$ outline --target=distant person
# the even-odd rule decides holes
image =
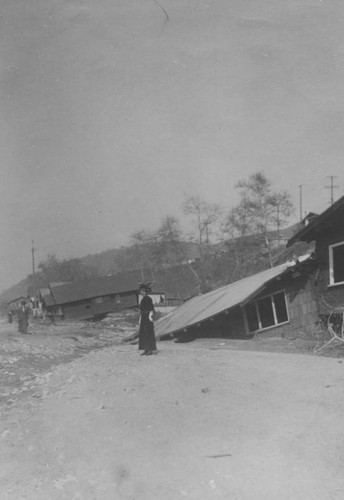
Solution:
[[[29,312],[25,301],[22,301],[18,310],[17,316],[18,320],[18,329],[19,333],[26,334],[28,333],[28,316]]]
[[[8,313],[8,321],[9,323],[13,323],[13,316],[12,311],[9,310]]]
[[[151,290],[148,285],[141,285],[140,288],[140,294],[142,295],[142,299],[140,303],[139,337],[139,350],[143,350],[141,355],[152,355],[153,351],[157,351],[156,343],[153,318],[154,312],[154,308],[152,299],[147,295]]]

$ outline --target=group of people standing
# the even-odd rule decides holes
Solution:
[[[30,311],[26,304],[27,303],[23,300],[20,304],[18,309],[16,312],[17,321],[18,325],[18,332],[23,334],[27,334],[28,332],[29,318],[29,311]],[[8,311],[8,319],[9,323],[13,323],[13,315],[12,311]]]
[[[151,290],[150,285],[140,285],[140,293],[142,297],[139,307],[140,308],[139,329],[139,350],[143,351],[140,356],[144,355],[148,356],[153,354],[157,350],[154,326],[154,307],[152,299],[148,294]],[[29,316],[29,309],[27,306],[25,301],[22,301],[17,312],[18,332],[24,334],[28,334]],[[9,314],[9,320],[12,324],[13,319],[12,315]]]

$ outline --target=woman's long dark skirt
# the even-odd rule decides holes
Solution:
[[[148,314],[141,314],[141,320],[139,332],[139,350],[149,351],[153,351],[157,350],[156,343],[154,328],[154,324],[149,319]]]

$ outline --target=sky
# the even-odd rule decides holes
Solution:
[[[237,182],[262,169],[276,190],[288,190],[295,205],[295,218],[299,217],[299,193],[302,184],[302,212],[326,210],[330,201],[330,176],[334,176],[334,200],[344,195],[344,2],[340,0],[52,0],[2,0],[0,14],[0,291],[14,284],[32,271],[31,246],[34,240],[36,262],[43,261],[49,253],[61,258],[79,257],[127,244],[131,233],[140,229],[156,229],[165,215],[175,215],[183,221],[182,204],[186,196],[195,195],[229,208],[238,202]]]

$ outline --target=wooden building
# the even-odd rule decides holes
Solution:
[[[313,299],[316,303],[319,316],[326,318],[333,310],[344,308],[344,195],[320,215],[313,217],[311,221],[291,238],[288,243],[288,247],[297,242],[315,242],[315,256],[317,264],[315,273],[312,277],[312,283]]]
[[[287,336],[296,330],[304,331],[312,327],[317,318],[317,310],[313,295],[311,275],[315,272],[316,263],[310,254],[298,261],[288,262],[245,278],[221,288],[193,298],[174,310],[167,317],[163,318],[156,323],[156,335],[161,338],[170,336],[186,340],[201,336],[208,336],[242,338],[247,338],[259,332],[266,335],[272,335]]]
[[[22,301],[28,302],[28,298],[25,296],[20,296],[14,299],[13,299],[7,303],[7,311],[11,313],[13,315],[11,316],[16,316]]]
[[[194,298],[177,308],[167,317],[157,322],[156,331],[159,337],[175,337],[188,340],[197,336],[240,337],[248,337],[258,333],[268,335],[292,338],[296,336],[312,338],[321,319],[324,326],[329,316],[338,313],[343,323],[344,300],[344,196],[320,215],[312,214],[287,243],[288,248],[301,242],[313,243],[314,251],[305,258],[300,258],[261,272],[208,293]]]
[[[124,280],[114,275],[94,279],[75,282],[60,285],[50,286],[50,296],[45,295],[46,307],[48,312],[58,316],[64,319],[77,320],[90,319],[100,317],[112,312],[116,312],[130,308],[134,308],[138,306],[138,284],[136,280]]]

